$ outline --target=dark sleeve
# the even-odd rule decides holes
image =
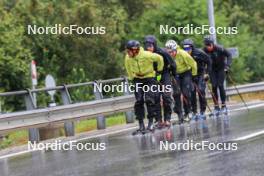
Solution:
[[[207,69],[206,72],[206,73],[210,73],[211,71],[212,66],[212,62],[210,56],[203,51],[202,52],[202,49],[200,53],[203,59],[206,64]]]
[[[164,53],[166,57],[169,64],[169,69],[172,75],[175,76],[176,76],[176,68],[177,70],[175,61],[165,50]]]
[[[167,67],[169,67],[169,69],[170,73],[174,76],[176,76],[176,64],[174,60],[170,55],[168,52],[163,49],[160,49],[159,51],[160,53],[166,61],[167,65],[168,63]]]
[[[223,48],[223,53],[226,57],[227,61],[226,62],[226,66],[224,67],[229,67],[229,69],[232,63],[232,59],[231,54],[227,49]]]

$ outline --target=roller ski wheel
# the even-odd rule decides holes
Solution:
[[[133,136],[139,135],[143,135],[146,134],[146,130],[141,130],[139,129],[133,132],[132,133]]]

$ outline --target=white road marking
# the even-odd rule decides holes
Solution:
[[[250,134],[240,137],[237,138],[230,141],[242,141],[247,140],[251,138],[258,137],[256,136],[263,135],[264,134],[264,130]]]

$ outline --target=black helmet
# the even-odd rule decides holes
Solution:
[[[204,43],[205,45],[209,44],[213,44],[214,42],[214,41],[211,36],[207,35],[204,37]]]
[[[139,48],[140,46],[140,45],[139,41],[135,40],[129,40],[126,45],[126,49]]]
[[[155,50],[156,50],[157,46],[157,41],[155,36],[153,35],[148,35],[144,37],[144,44],[145,50],[146,48],[148,45],[148,44],[152,44],[153,45]]]
[[[188,39],[184,39],[182,42],[183,47],[184,45],[188,45],[192,47],[194,47],[194,43],[192,39],[186,38]]]

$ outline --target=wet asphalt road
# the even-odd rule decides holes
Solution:
[[[249,114],[245,111],[233,112],[229,117],[211,118],[205,121],[194,121],[180,126],[176,125],[169,129],[158,130],[153,134],[149,134],[142,136],[132,136],[131,131],[122,133],[112,136],[107,136],[96,139],[92,139],[84,142],[100,142],[106,144],[106,150],[102,151],[59,151],[37,152],[27,154],[11,158],[0,160],[0,176],[50,176],[60,176],[69,175],[78,176],[95,175],[102,176],[106,175],[125,176],[149,175],[150,176],[179,175],[183,176],[196,175],[240,175],[248,175],[252,176],[259,175],[264,175],[264,135],[237,142],[237,150],[220,151],[207,149],[203,150],[192,150],[188,151],[180,150],[160,150],[160,141],[169,141],[169,143],[177,143],[189,141],[197,142],[206,141],[217,143],[223,142],[227,144],[234,143],[233,139],[260,131],[264,129],[264,108],[252,109]]]

